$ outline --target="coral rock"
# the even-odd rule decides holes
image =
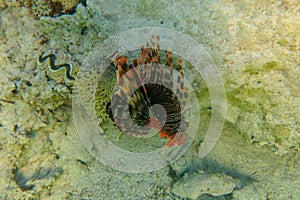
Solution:
[[[235,187],[235,182],[233,178],[227,175],[223,174],[205,173],[207,172],[202,171],[198,171],[193,173],[184,175],[185,176],[173,185],[172,192],[175,194],[183,198],[196,199],[200,197],[202,195],[206,194],[214,196],[220,196],[232,193],[232,192]]]

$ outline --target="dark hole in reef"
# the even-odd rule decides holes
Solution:
[[[32,83],[29,81],[25,81],[25,84],[30,87],[32,86]]]
[[[12,93],[15,95],[19,94],[18,93],[17,88],[18,90],[18,86],[16,82],[20,81],[19,80],[15,80],[17,81],[14,81],[15,88],[11,90],[11,94]]]
[[[87,5],[87,0],[80,0],[79,3],[81,3],[85,8]]]
[[[46,35],[42,34],[39,36],[40,42],[39,41],[40,45],[49,44],[49,39]]]
[[[81,35],[87,35],[87,27],[85,26],[81,31]]]
[[[15,133],[16,131],[17,133],[17,131],[19,128],[18,124],[15,124],[13,129]]]
[[[34,138],[36,136],[36,132],[34,131],[27,131],[25,132],[26,136],[28,136],[30,138]]]

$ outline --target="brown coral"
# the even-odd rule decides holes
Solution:
[[[20,2],[20,6],[23,6],[29,8],[31,13],[37,18],[41,17],[42,16],[48,16],[55,17],[60,16],[64,14],[71,14],[75,12],[76,6],[80,3],[81,3],[85,5],[86,0],[44,0],[36,1],[24,0]]]

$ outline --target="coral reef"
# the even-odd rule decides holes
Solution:
[[[22,198],[39,197],[45,190],[45,188],[50,188],[63,173],[63,169],[58,166],[57,162],[59,158],[57,154],[58,148],[53,148],[53,141],[49,139],[49,134],[57,134],[64,135],[66,131],[66,123],[69,119],[71,114],[70,109],[70,100],[71,94],[69,89],[66,85],[57,83],[55,80],[48,79],[45,72],[37,68],[36,61],[38,54],[37,49],[43,49],[43,38],[36,27],[37,21],[33,20],[30,16],[27,9],[14,7],[10,7],[1,13],[1,31],[2,35],[1,40],[0,60],[2,73],[0,75],[0,106],[1,110],[0,114],[1,144],[1,158],[4,163],[1,168],[2,179],[0,185],[1,197],[10,199],[15,198]],[[15,26],[11,26],[12,22]]]
[[[45,38],[49,38],[46,43],[49,44],[49,49],[53,49],[62,51],[71,55],[73,60],[81,63],[85,58],[88,52],[89,52],[95,47],[99,45],[103,40],[109,36],[108,33],[114,34],[118,30],[116,24],[112,23],[110,20],[106,19],[102,16],[96,16],[100,13],[95,13],[90,11],[86,8],[83,5],[79,4],[76,9],[76,13],[72,15],[64,15],[60,17],[56,18],[52,18],[44,17],[40,19],[37,25],[39,31]]]
[[[296,199],[300,196],[299,153],[299,76],[299,46],[300,40],[299,7],[297,2],[292,0],[276,1],[267,0],[262,2],[247,0],[242,2],[233,0],[175,1],[161,2],[151,1],[87,1],[88,9],[77,1],[69,1],[73,5],[62,7],[64,1],[57,1],[58,9],[54,11],[46,0],[29,2],[33,6],[29,8],[28,1],[13,1],[5,0],[0,2],[0,135],[0,199],[80,199],[85,198],[122,199],[183,199],[175,194],[175,186],[193,179],[192,174],[199,178],[198,182],[209,176],[229,174],[236,180],[240,177],[239,171],[256,180],[253,182],[246,180],[244,185],[236,185],[231,195],[237,199],[254,197],[256,199]],[[76,129],[71,119],[71,93],[69,87],[54,80],[36,66],[36,60],[43,51],[54,49],[71,56],[72,60],[81,64],[89,52],[106,38],[117,32],[140,26],[157,26],[171,28],[191,35],[207,49],[222,73],[225,82],[228,100],[228,112],[224,131],[218,143],[208,157],[218,161],[220,165],[208,165],[203,170],[211,169],[210,175],[194,172],[189,164],[198,159],[197,154],[202,140],[198,138],[186,154],[169,168],[146,174],[130,174],[118,172],[102,165],[98,162],[86,151],[76,133]],[[197,94],[204,99],[200,106],[209,112],[209,98],[208,91],[199,91],[203,87],[196,82],[193,88],[197,89]],[[203,185],[193,185],[190,181],[191,188],[180,187],[186,191],[178,195],[187,196],[191,194],[202,195],[197,189]],[[209,120],[209,113],[201,119],[199,135],[205,134]],[[99,87],[99,106],[110,96]],[[72,15],[63,15],[59,17],[41,17],[63,14],[66,7],[71,13],[76,6],[76,12]],[[225,192],[216,188],[216,194],[230,193],[231,187]],[[232,178],[228,178],[222,183],[232,186]],[[225,173],[229,166],[234,173]],[[148,149],[148,144],[143,144],[144,149]],[[40,19],[34,20],[33,13]],[[106,116],[99,115],[103,120]],[[202,189],[208,193],[207,188]],[[105,112],[100,109],[99,113]]]
[[[42,16],[48,16],[55,17],[60,16],[64,14],[72,14],[75,12],[76,6],[82,1],[78,0],[43,0],[35,1],[25,0],[20,3],[20,4],[28,8],[34,17],[38,18]]]
[[[38,19],[43,16],[57,17],[62,15],[65,14],[74,14],[76,9],[77,5],[81,3],[85,6],[86,4],[86,0],[41,0],[35,1],[27,0],[15,1],[3,0],[1,1],[0,2],[0,9],[3,9],[7,7],[26,7],[35,18]]]

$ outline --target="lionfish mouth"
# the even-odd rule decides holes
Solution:
[[[188,90],[184,83],[182,64],[182,59],[177,57],[177,62],[173,65],[173,59],[172,52],[167,50],[162,52],[159,47],[159,36],[151,36],[150,41],[146,46],[141,46],[141,50],[140,57],[132,60],[130,64],[127,63],[128,57],[116,54],[113,59],[113,66],[115,66],[117,77],[117,84],[121,89],[115,94],[118,98],[107,104],[107,113],[115,125],[123,132],[130,134],[141,136],[146,135],[148,129],[141,129],[142,131],[126,126],[129,120],[120,107],[111,107],[115,100],[120,105],[127,107],[132,121],[137,125],[141,127],[149,127],[158,130],[161,137],[170,139],[165,146],[171,147],[176,144],[179,146],[185,143],[188,137],[181,128],[182,124],[186,125],[187,123],[182,115],[182,111],[188,97]],[[161,63],[161,54],[166,54],[164,64]],[[130,87],[138,88],[132,93]],[[129,103],[125,100],[129,98]]]

